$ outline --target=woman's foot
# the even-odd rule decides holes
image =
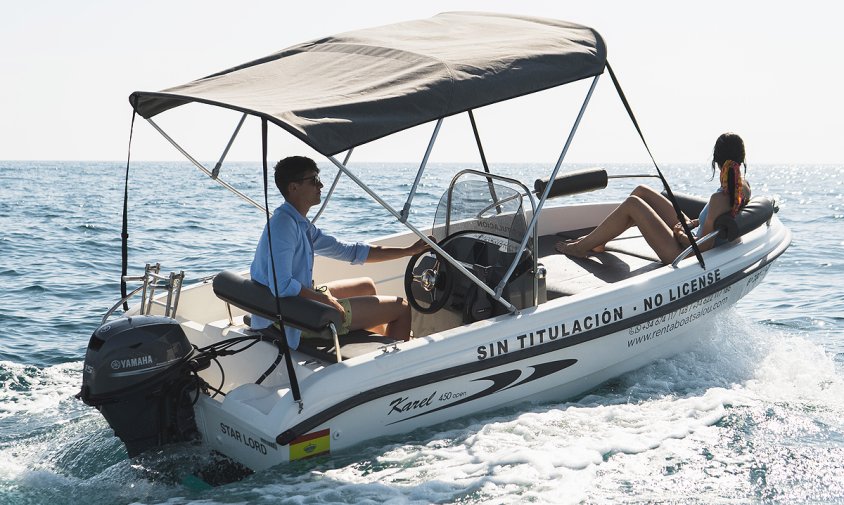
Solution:
[[[560,241],[555,245],[555,249],[559,252],[568,255],[583,258],[587,257],[589,252],[600,253],[605,252],[605,245],[598,245],[589,250],[584,249],[581,244],[583,239],[570,239],[568,240]]]
[[[557,252],[571,256],[582,258],[586,258],[588,252],[580,247],[580,240],[569,239],[562,241],[556,243],[555,248]]]

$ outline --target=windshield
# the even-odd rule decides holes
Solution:
[[[503,248],[502,252],[515,253],[525,235],[527,228],[523,205],[523,198],[518,189],[497,180],[491,180],[478,174],[471,173],[463,175],[464,179],[454,183],[451,187],[441,198],[435,216],[432,234],[439,243],[447,237],[465,233],[478,233],[501,238],[499,246]],[[529,240],[528,251],[532,244]]]

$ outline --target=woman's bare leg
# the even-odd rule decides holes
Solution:
[[[631,193],[630,197],[636,197],[640,199],[651,208],[658,217],[671,229],[678,221],[672,204],[667,198],[647,185],[639,185]],[[607,241],[596,245],[589,250],[597,253],[604,252],[606,243],[624,232],[626,229],[638,225],[635,223],[628,223],[628,225],[620,230],[617,235],[612,235]],[[558,244],[557,251],[563,252],[562,242]],[[572,250],[568,254],[574,254],[577,250]]]
[[[618,207],[597,227],[588,235],[578,240],[570,242],[558,242],[556,246],[557,250],[563,253],[579,257],[585,257],[592,248],[602,246],[632,226],[638,226],[644,238],[664,263],[670,263],[682,250],[673,235],[673,231],[657,212],[641,198],[637,196],[630,196]]]
[[[639,198],[652,208],[658,217],[671,229],[678,221],[673,206],[669,200],[661,194],[652,188],[646,185],[639,185],[631,192],[630,196]],[[606,242],[595,245],[590,249],[592,252],[599,253],[604,252]],[[631,223],[625,228],[621,229],[618,234],[623,233],[626,229],[637,224]],[[559,242],[557,249],[559,252],[563,252],[562,246]],[[613,235],[608,241],[619,235]]]
[[[556,249],[560,252],[579,257],[585,257],[591,249],[600,252],[608,241],[616,237],[635,224],[631,216],[633,207],[647,206],[642,199],[631,195],[615,209],[589,234],[575,241],[563,242],[557,242]]]
[[[639,185],[631,194],[631,196],[637,196],[646,202],[659,216],[666,224],[671,229],[678,221],[674,208],[670,201],[664,196],[650,187],[645,185]]]
[[[366,329],[386,325],[386,330],[381,334],[397,340],[409,340],[411,327],[411,313],[409,305],[403,298],[392,296],[362,296],[349,298],[352,314],[351,330]]]

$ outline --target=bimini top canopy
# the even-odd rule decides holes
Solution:
[[[599,34],[590,28],[555,20],[498,14],[443,12],[432,18],[355,31],[294,46],[271,55],[161,92],[134,92],[129,101],[138,113],[146,118],[190,102],[207,103],[259,116],[284,128],[324,155],[332,155],[390,134],[446,116],[603,73],[607,49]]]

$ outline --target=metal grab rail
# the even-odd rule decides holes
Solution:
[[[673,268],[677,268],[679,262],[686,258],[693,250],[693,246],[689,246],[677,256],[671,265]],[[697,244],[700,245],[713,239],[722,231],[720,229],[716,229],[703,237],[697,240]]]
[[[122,280],[126,282],[142,282],[142,284],[124,297],[109,309],[102,318],[101,325],[106,323],[108,319],[119,307],[138,293],[142,291],[142,296],[139,311],[141,315],[150,314],[154,305],[164,307],[164,316],[174,318],[178,308],[181,290],[184,280],[184,271],[172,272],[164,276],[160,272],[160,263],[154,265],[146,264],[144,274],[140,276],[123,276]],[[154,301],[155,292],[158,287],[162,287],[167,290],[166,302]]]
[[[130,299],[143,289],[143,285],[138,287],[124,297],[119,301],[115,304],[106,312],[101,321],[101,325],[105,324],[110,316],[119,308],[122,304]]]

